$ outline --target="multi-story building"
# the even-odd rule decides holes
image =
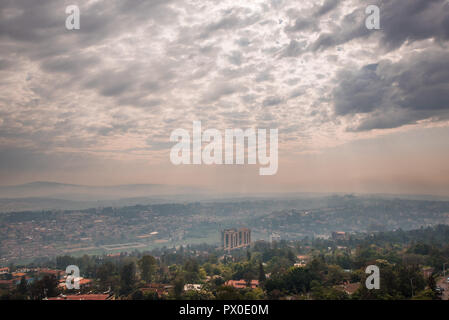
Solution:
[[[271,233],[270,237],[270,241],[271,243],[274,242],[279,242],[281,240],[281,236],[279,234],[275,233]]]
[[[229,251],[237,248],[241,248],[245,247],[250,246],[251,242],[251,230],[247,228],[241,228],[239,229],[226,229],[222,231],[221,236],[221,241],[224,250],[228,250]]]
[[[348,240],[348,234],[346,232],[340,231],[336,231],[338,232],[332,232],[332,239],[335,240]]]

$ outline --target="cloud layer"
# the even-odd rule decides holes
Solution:
[[[45,0],[40,1],[4,0],[0,5],[0,176],[13,182],[20,172],[34,172],[33,177],[45,166],[45,172],[51,172],[51,167],[64,171],[69,167],[79,171],[100,167],[102,163],[119,163],[123,166],[146,163],[151,166],[167,166],[170,132],[177,127],[190,128],[193,120],[202,120],[203,126],[221,129],[240,127],[279,128],[281,155],[291,162],[302,153],[314,153],[362,138],[375,137],[383,131],[413,126],[445,123],[449,112],[449,50],[449,4],[446,0],[370,1],[381,8],[381,30],[368,30],[365,26],[367,1],[351,0],[298,1],[276,0],[238,3],[234,1],[100,0],[77,1]],[[65,7],[74,4],[81,8],[81,30],[72,31],[65,30]]]

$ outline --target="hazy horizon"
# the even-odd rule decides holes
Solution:
[[[230,198],[235,197],[249,198],[254,197],[267,198],[277,198],[297,196],[357,196],[362,197],[366,196],[373,197],[394,197],[401,198],[426,197],[444,200],[449,198],[448,196],[435,194],[417,193],[399,193],[377,192],[356,192],[344,191],[340,192],[320,190],[322,191],[307,191],[283,190],[252,192],[241,192],[233,190],[216,190],[204,188],[193,188],[187,185],[147,184],[123,184],[101,185],[85,185],[54,181],[30,181],[30,182],[13,185],[0,185],[0,199],[39,198],[52,198],[58,199],[58,195],[64,198],[71,195],[73,191],[78,189],[80,193],[74,195],[81,196],[83,191],[88,192],[92,190],[103,191],[113,190],[120,191],[126,190],[131,193],[134,187],[135,190],[142,188],[137,194],[114,195],[114,193],[108,195],[108,198],[117,200],[134,198],[139,199],[169,196],[169,197],[194,195],[198,196],[207,197],[206,199],[220,198],[221,196]],[[48,190],[57,190],[60,192],[48,196],[48,191],[44,188],[50,188]],[[35,196],[29,193],[43,194],[47,196]],[[66,188],[64,189],[50,189],[52,188]],[[90,197],[93,198],[96,196],[91,194]],[[144,189],[146,188],[155,188],[153,189]]]

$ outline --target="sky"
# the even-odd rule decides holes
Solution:
[[[306,1],[112,0],[41,0],[1,0],[0,5],[0,186],[37,181],[52,181],[90,185],[145,184],[150,183],[197,186],[221,192],[334,192],[409,193],[449,195],[449,2],[445,0],[330,0]],[[201,121],[203,129],[252,128],[279,129],[279,166],[276,176],[259,176],[259,165],[173,165],[170,161],[170,133],[177,128],[191,130],[193,121]],[[371,4],[380,7],[380,30],[367,30],[365,8]],[[80,6],[80,30],[66,30],[67,5]]]

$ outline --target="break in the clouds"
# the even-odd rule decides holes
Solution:
[[[139,165],[135,172],[145,170],[145,163],[163,168],[167,164],[170,132],[177,127],[190,128],[193,120],[202,121],[203,126],[221,129],[237,127],[279,128],[280,161],[294,162],[302,154],[314,154],[363,138],[373,139],[392,130],[411,130],[416,127],[446,125],[449,109],[448,41],[449,37],[449,2],[444,0],[345,0],[292,1],[282,0],[230,1],[104,0],[69,1],[53,0],[5,0],[0,2],[0,176],[10,181],[31,179],[20,175],[27,171],[43,180],[42,167],[47,163],[45,173],[51,172],[51,166],[75,174],[94,167],[101,171],[101,163],[122,163],[121,167]],[[368,30],[365,26],[365,9],[371,3],[381,8],[381,30]],[[81,12],[81,30],[68,31],[65,27],[67,5],[79,5]],[[116,171],[102,172],[103,177],[110,173],[114,182]],[[139,173],[130,173],[129,181],[139,177]],[[144,177],[153,177],[149,171]],[[22,159],[15,162],[14,155]]]

